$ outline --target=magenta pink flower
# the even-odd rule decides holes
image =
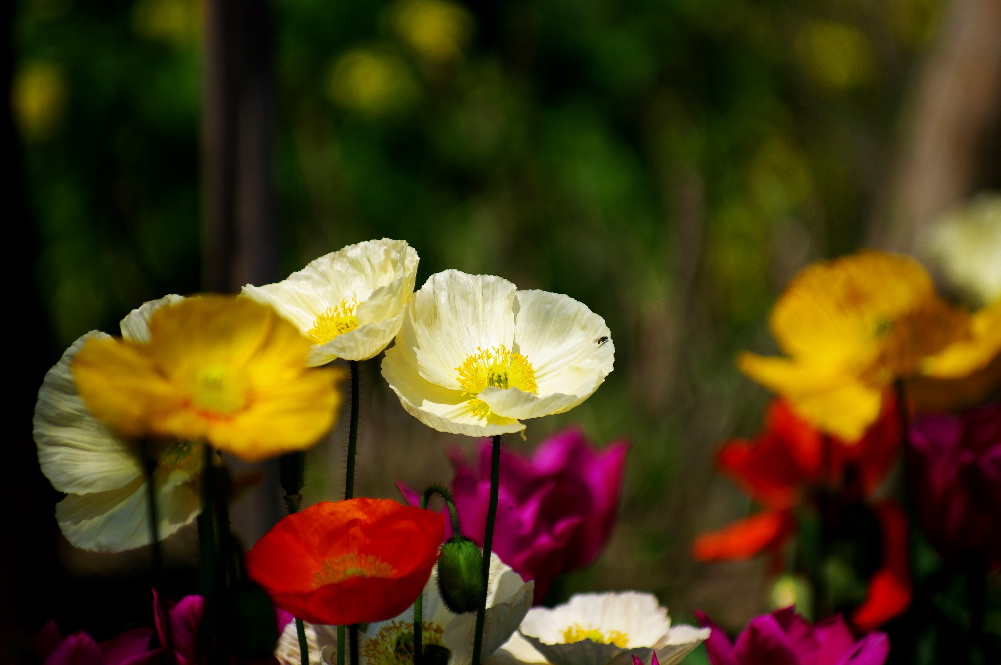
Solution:
[[[43,628],[36,641],[42,665],[161,665],[169,635],[173,650],[172,661],[179,665],[195,665],[201,661],[199,654],[199,631],[202,621],[204,602],[202,596],[185,596],[177,604],[170,603],[165,614],[154,591],[155,630],[148,627],[134,628],[99,644],[83,631],[75,632],[64,638],[55,623],[51,621]],[[293,617],[286,612],[276,608],[277,635],[281,633]],[[270,658],[271,663],[276,663],[275,658]],[[165,630],[169,621],[170,631]]]
[[[540,602],[557,576],[567,571],[584,567],[593,562],[607,542],[615,521],[620,497],[627,443],[617,442],[600,451],[591,446],[579,428],[570,428],[554,435],[541,443],[529,458],[505,448],[501,453],[499,500],[492,548],[504,562],[525,579],[535,580],[535,603]],[[448,455],[455,469],[452,490],[464,535],[482,546],[489,495],[491,443],[485,440],[480,443],[478,467],[468,464],[461,452],[454,450]],[[419,495],[398,483],[401,493],[415,506],[419,500]]]
[[[858,640],[840,615],[828,618],[812,625],[789,607],[753,619],[732,645],[728,637],[704,613],[695,612],[702,626],[711,628],[711,635],[705,643],[711,665],[884,665],[889,652],[889,642],[885,633],[873,632]]]
[[[1001,568],[1001,531],[998,527],[998,516],[1001,512],[1001,403],[993,403],[968,410],[959,415],[928,415],[917,418],[910,432],[908,471],[922,525],[929,540],[949,563],[976,568]]]

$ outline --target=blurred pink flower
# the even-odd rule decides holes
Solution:
[[[539,603],[559,574],[584,567],[593,562],[607,542],[615,522],[621,491],[627,443],[617,442],[600,451],[593,447],[579,428],[570,428],[555,434],[541,443],[529,458],[505,448],[501,454],[499,499],[492,550],[522,578],[535,580],[535,603]],[[478,467],[469,464],[459,450],[450,450],[449,457],[456,471],[451,487],[464,535],[482,546],[489,495],[491,443],[486,439],[480,443]],[[399,490],[411,504],[418,505],[420,495],[398,483]]]
[[[148,627],[131,629],[99,644],[85,632],[77,631],[64,638],[53,621],[45,625],[36,640],[38,655],[44,665],[160,665],[167,650],[160,646],[170,642],[173,647],[173,661],[177,665],[195,665],[201,661],[199,654],[199,632],[205,603],[200,595],[185,596],[177,604],[169,603],[165,614],[154,589],[154,606],[155,630]],[[275,613],[277,636],[294,617],[276,607]],[[277,663],[271,656],[267,662]],[[252,661],[260,665],[265,661]]]
[[[998,527],[998,515],[1001,511],[1001,403],[991,403],[954,415],[948,414],[920,416],[910,430],[908,471],[922,525],[929,540],[948,562],[969,567],[998,569],[1001,565],[1001,531]]]
[[[713,630],[705,644],[711,665],[884,665],[889,652],[889,642],[885,633],[873,632],[857,640],[844,620],[839,616],[830,617],[812,625],[795,613],[792,606],[753,618],[734,644],[704,613],[696,612],[700,624]]]

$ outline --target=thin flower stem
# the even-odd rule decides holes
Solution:
[[[345,665],[347,657],[347,632],[345,626],[337,626],[337,665]]]
[[[295,622],[299,647],[300,653],[300,659],[301,665],[309,665],[309,661],[308,644],[303,620],[299,618],[295,618]]]
[[[202,491],[203,504],[201,512],[198,517],[198,526],[201,566],[201,584],[204,603],[203,618],[203,629],[199,637],[202,662],[209,663],[217,661],[214,647],[218,624],[218,601],[216,572],[217,562],[216,531],[214,521],[214,452],[210,445],[203,444],[204,452]]]
[[[359,361],[349,361],[351,381],[351,403],[348,446],[346,457],[346,471],[344,495],[345,499],[353,498],[354,491],[355,462],[357,443],[359,419],[359,399],[360,395],[359,378]]]
[[[155,473],[157,462],[155,454],[151,452],[152,442],[143,438],[139,443],[140,454],[144,471],[147,491],[147,503],[151,541],[151,567],[152,587],[157,590],[155,611],[164,617],[164,642],[166,665],[173,665],[176,659],[171,624],[166,598],[162,593],[163,563],[162,547],[160,543],[157,496],[155,481]]]
[[[349,361],[351,384],[351,401],[348,444],[346,455],[346,470],[344,490],[344,499],[352,499],[354,494],[355,463],[360,415],[359,361]],[[352,624],[350,631],[350,658],[351,665],[358,665],[358,627]],[[345,665],[345,630],[343,626],[339,626],[337,630],[338,643],[337,660],[337,665]]]
[[[348,627],[349,639],[349,652],[351,665],[359,665],[359,628],[358,624],[353,624]]]
[[[489,587],[489,573],[494,527],[499,496],[499,474],[501,443],[501,435],[495,435],[492,440],[491,473],[490,493],[484,537],[483,552],[483,573],[484,589]],[[486,606],[488,594],[484,594],[483,602],[477,610],[475,628],[472,661],[472,665],[479,665],[482,645]]]
[[[423,589],[414,602],[414,620],[413,624],[414,646],[414,656],[413,665],[422,665],[423,657]]]

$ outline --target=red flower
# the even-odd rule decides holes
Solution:
[[[693,555],[700,561],[743,560],[767,551],[778,559],[784,545],[797,531],[797,511],[803,504],[818,510],[830,537],[858,537],[849,526],[859,518],[872,520],[881,537],[879,570],[868,580],[866,599],[851,616],[859,630],[870,630],[904,610],[910,601],[909,569],[906,545],[907,523],[899,508],[890,503],[870,503],[873,494],[897,459],[900,435],[895,406],[889,403],[881,416],[858,441],[850,442],[823,434],[796,416],[786,402],[777,399],[768,410],[766,430],[753,441],[734,440],[726,443],[716,458],[721,471],[734,479],[764,510],[716,531],[699,535],[693,544]]]
[[[445,519],[440,514],[403,505],[390,500],[359,498],[336,502],[323,502],[280,520],[246,555],[248,575],[266,589],[276,605],[313,624],[344,625],[388,620],[408,608],[422,591],[431,574],[443,535]]]

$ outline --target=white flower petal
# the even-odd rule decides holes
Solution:
[[[517,350],[526,356],[534,368],[539,395],[559,393],[580,396],[582,401],[592,394],[613,369],[614,345],[610,338],[610,332],[603,319],[589,310],[585,305],[567,296],[541,291],[530,290],[517,292],[518,308],[515,333]]]
[[[170,294],[159,299],[149,301],[129,313],[120,323],[120,327],[123,338],[129,341],[139,343],[148,343],[150,339],[149,321],[153,312],[163,305],[170,304],[183,299],[180,295]]]
[[[545,416],[564,412],[582,403],[590,393],[583,396],[578,395],[552,394],[537,396],[514,388],[506,389],[500,389],[488,387],[479,393],[478,398],[487,404],[493,413],[505,417],[515,419],[527,419]]]
[[[647,662],[656,648],[659,659],[662,650],[664,662],[675,663],[708,636],[708,631],[684,627],[671,627],[667,612],[651,594],[635,592],[597,594],[579,594],[572,597],[568,603],[552,609],[535,608],[528,613],[519,630],[522,635],[547,661],[556,665],[629,665],[633,654]],[[584,639],[570,643],[565,642],[570,635],[592,632],[599,633],[602,639],[611,639],[613,635],[624,642],[623,647]],[[511,648],[519,649],[516,642]]]
[[[503,645],[516,630],[531,607],[534,593],[534,582],[527,582],[500,560],[496,554],[492,552],[487,597],[488,608],[485,615],[485,630],[480,652],[484,657],[490,655]],[[457,616],[445,627],[443,644],[453,652],[449,665],[470,665],[472,656],[471,647],[475,633],[475,612]]]
[[[470,275],[453,270],[449,270],[431,276],[415,295],[393,349],[398,349],[397,353],[414,356],[407,363],[415,367],[423,378],[442,387],[458,389],[458,368],[468,357],[479,349],[489,349],[504,345],[510,348],[514,340],[514,312],[515,285],[502,278],[488,275]]]
[[[122,487],[142,475],[142,469],[130,446],[92,416],[77,392],[70,369],[72,358],[88,338],[108,338],[104,333],[90,332],[77,339],[45,376],[37,399],[33,421],[33,435],[36,443],[41,469],[57,491],[72,493],[85,493],[111,490]]]
[[[405,241],[382,239],[354,244],[316,259],[281,282],[260,287],[249,285],[243,287],[243,295],[272,306],[306,334],[315,326],[318,318],[328,310],[353,301],[358,303],[355,314],[359,327],[323,344],[316,344],[307,361],[310,366],[322,365],[336,358],[363,360],[374,357],[384,349],[398,332],[405,306],[413,294],[418,262],[417,254]]]

